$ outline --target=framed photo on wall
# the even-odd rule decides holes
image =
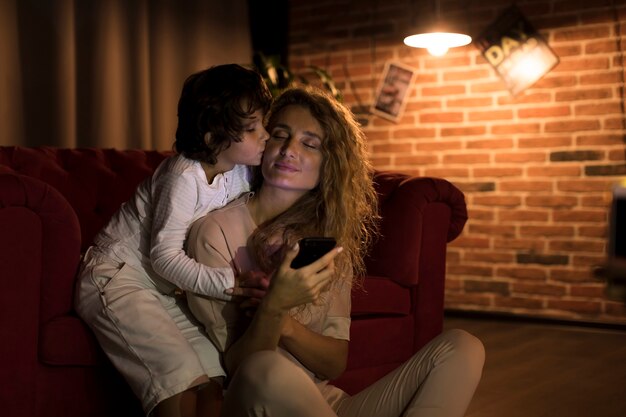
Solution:
[[[415,69],[397,62],[386,62],[381,79],[377,88],[374,103],[371,108],[372,113],[395,122],[401,117],[405,107],[409,90],[416,73]]]

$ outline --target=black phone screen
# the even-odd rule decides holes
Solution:
[[[335,247],[337,241],[333,238],[321,237],[311,237],[309,238],[304,238],[299,241],[299,245],[300,249],[298,254],[291,263],[291,267],[295,269],[305,266],[319,259]]]

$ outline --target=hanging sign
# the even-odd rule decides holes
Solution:
[[[504,11],[497,20],[484,30],[475,42],[484,57],[492,66],[504,82],[512,95],[516,95],[533,84],[552,69],[560,60],[537,31],[532,26],[517,7],[513,5]]]

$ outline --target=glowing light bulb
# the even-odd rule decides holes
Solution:
[[[450,49],[448,48],[463,46],[469,44],[472,39],[470,36],[464,34],[441,32],[434,32],[430,33],[424,33],[408,36],[404,39],[404,43],[409,46],[419,48],[424,48],[428,50],[428,52],[435,56],[443,56]]]

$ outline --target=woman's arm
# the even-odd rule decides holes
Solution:
[[[284,323],[282,334],[280,341],[280,345],[287,350],[294,356],[308,369],[321,379],[334,379],[341,375],[345,369],[347,363],[348,349],[348,341],[334,338],[329,336],[322,335],[312,331],[291,317],[288,317]]]
[[[225,362],[228,373],[232,375],[243,360],[253,353],[264,350],[274,350],[278,347],[283,331],[289,320],[289,310],[293,307],[315,301],[334,274],[334,266],[332,262],[335,256],[341,252],[342,248],[336,248],[318,260],[307,266],[299,269],[293,269],[289,266],[298,251],[297,246],[288,250],[282,263],[272,278],[269,290],[261,302],[249,326],[243,335],[228,350],[225,355]],[[316,366],[310,369],[314,370]]]

